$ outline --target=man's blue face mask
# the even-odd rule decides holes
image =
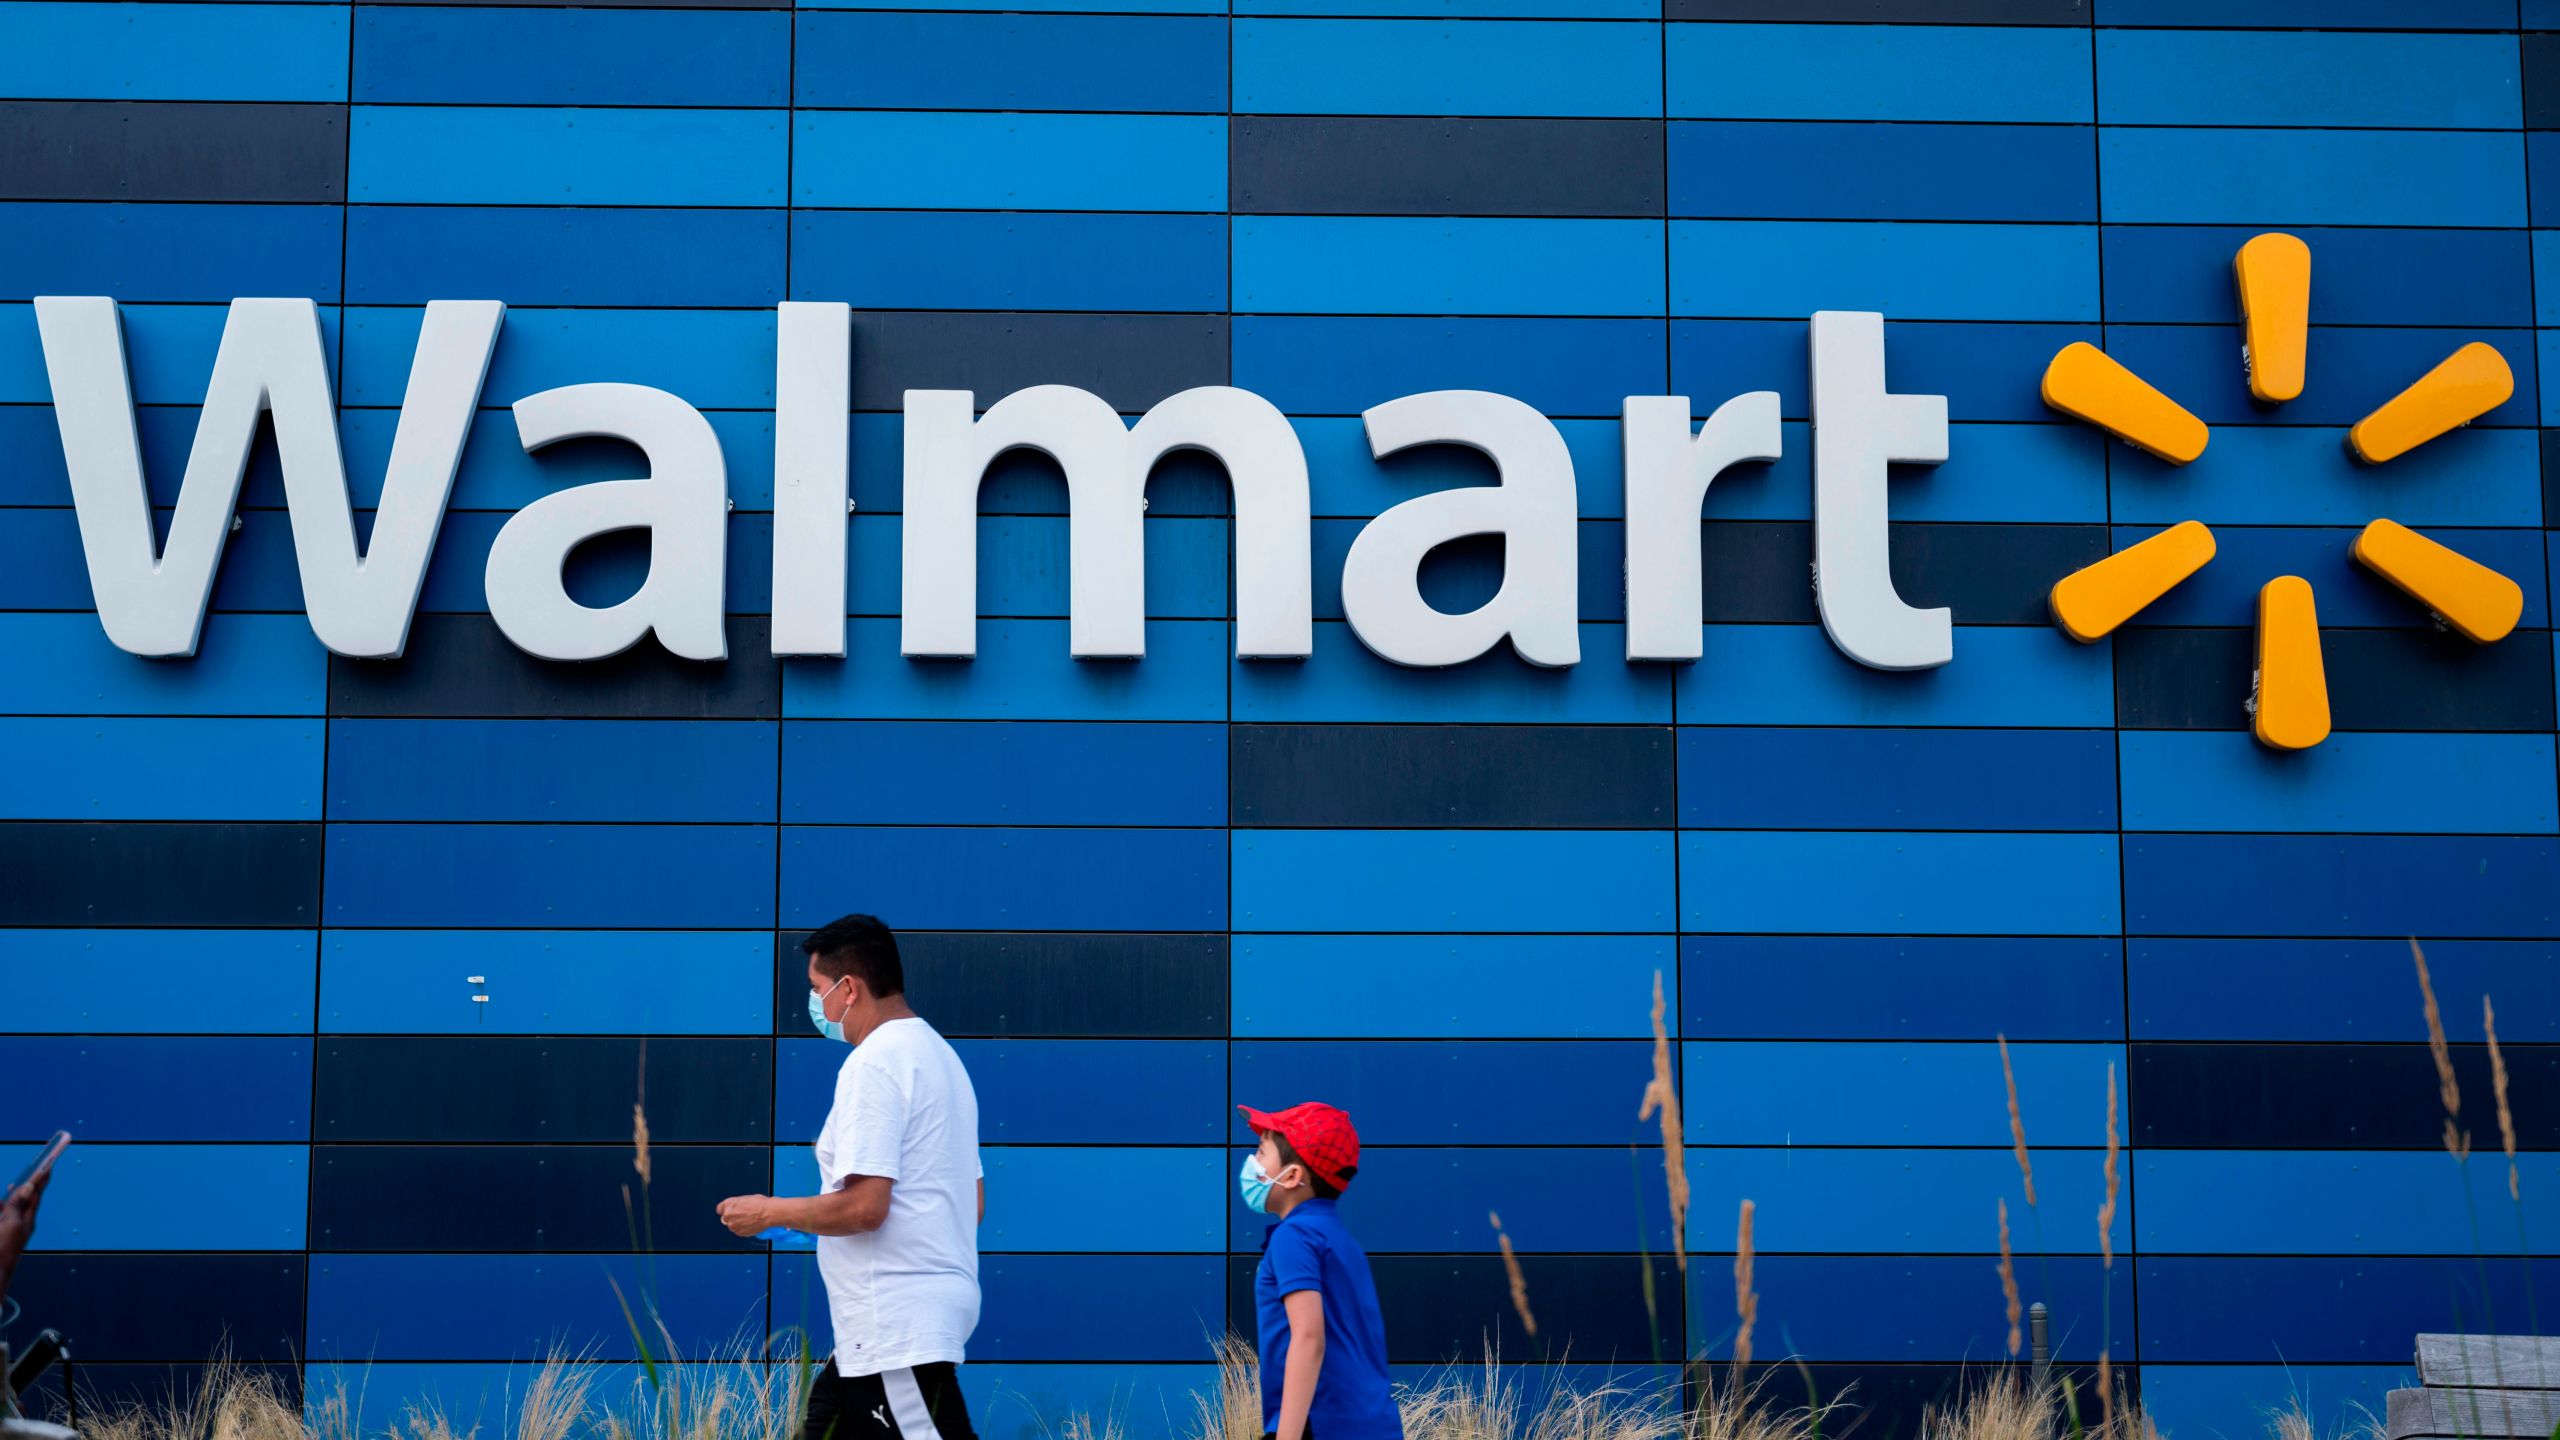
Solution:
[[[845,1031],[840,1021],[828,1019],[825,1013],[825,998],[845,982],[850,976],[841,977],[824,991],[811,990],[808,1003],[808,1012],[811,1023],[826,1038],[837,1041],[845,1040]]]

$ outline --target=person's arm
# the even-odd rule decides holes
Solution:
[[[717,1212],[727,1228],[742,1236],[754,1236],[769,1228],[780,1227],[822,1236],[849,1236],[878,1230],[888,1217],[894,1182],[884,1176],[855,1175],[840,1189],[813,1197],[741,1196],[722,1201]]]
[[[1276,1424],[1277,1440],[1305,1440],[1310,1411],[1326,1347],[1326,1335],[1320,1290],[1299,1290],[1282,1297],[1290,1328],[1290,1340],[1286,1356],[1279,1415]]]

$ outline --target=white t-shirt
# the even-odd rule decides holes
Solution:
[[[839,1071],[831,1110],[815,1145],[822,1192],[835,1192],[856,1176],[881,1176],[894,1182],[886,1222],[872,1233],[816,1239],[818,1267],[828,1295],[838,1372],[851,1378],[935,1362],[958,1363],[981,1310],[977,1260],[978,1184],[983,1175],[978,1150],[978,1106],[969,1077],[954,1049],[922,1019],[909,1017],[883,1023],[857,1046]]]

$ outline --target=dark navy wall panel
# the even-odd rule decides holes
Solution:
[[[1673,823],[1662,798],[1671,788],[1672,747],[1667,730],[1629,727],[1254,726],[1235,728],[1231,763],[1235,823],[1241,826],[1306,827],[1667,828]]]
[[[773,718],[781,713],[781,668],[770,655],[769,627],[760,620],[732,620],[728,627],[729,659],[712,664],[677,659],[655,645],[643,645],[606,660],[570,666],[538,660],[515,648],[485,616],[421,616],[413,623],[407,649],[398,662],[331,660],[328,675],[329,706],[334,714],[370,717],[652,717]]]
[[[614,1143],[629,1140],[629,1117],[620,1101],[653,1079],[658,1082],[648,1108],[651,1140],[671,1144],[766,1140],[771,1097],[771,1049],[763,1039],[574,1037],[328,1037],[318,1041],[316,1132],[321,1141]]]
[[[309,927],[319,918],[321,829],[311,824],[10,823],[0,827],[0,924],[50,926],[126,926]]]
[[[242,1362],[290,1362],[303,1352],[306,1257],[299,1254],[244,1255],[188,1254],[123,1255],[66,1251],[26,1255],[12,1277],[11,1296],[22,1310],[67,1335],[78,1335],[78,1362],[197,1361],[223,1350]],[[132,1303],[143,1292],[155,1296],[151,1304]]]
[[[11,199],[332,203],[344,199],[345,107],[337,105],[200,102],[67,101],[0,101],[0,193]]]
[[[1228,939],[1227,935],[998,933],[908,934],[900,947],[911,990],[945,1033],[958,1037],[1220,1038],[1228,1033]],[[779,938],[777,1017],[784,1035],[815,1035],[805,1016],[805,963],[796,946],[806,931],[785,931]]]
[[[1663,125],[1644,119],[1425,118],[1390,116],[1237,116],[1231,124],[1231,204],[1237,214],[1378,214],[1650,217],[1664,213]]]
[[[630,1234],[620,1195],[633,1179],[632,1151],[622,1145],[323,1145],[310,1151],[310,1243],[316,1251],[630,1254]],[[761,1247],[733,1236],[711,1218],[719,1199],[769,1189],[772,1151],[761,1145],[655,1146],[649,1195],[654,1214],[668,1217],[656,1228],[658,1253],[750,1253]],[[401,1205],[382,1204],[387,1193],[405,1197]],[[491,1204],[491,1196],[508,1196],[509,1204]]]
[[[2479,837],[2150,835],[2126,837],[2124,859],[2127,934],[2151,935],[2449,936],[2459,938],[2548,938],[2560,936],[2560,843],[2545,839]]]
[[[2126,943],[2126,980],[2137,1040],[2424,1040],[2423,1016],[2406,1013],[2411,963],[2406,940],[2327,941],[2291,939],[2144,939]],[[2435,983],[2448,1009],[2466,1017],[2480,996],[2494,996],[2508,1007],[2500,1018],[2503,1035],[2510,1040],[2550,1042],[2560,1037],[2560,1007],[2549,994],[2560,981],[2560,946],[2547,942],[2431,940],[2425,946]]]
[[[2129,1053],[2132,1143],[2183,1149],[2424,1149],[2442,1144],[2443,1107],[2428,1082],[2436,1071],[2425,1050],[2404,1044],[2136,1044]],[[2516,1050],[2505,1060],[2519,1147],[2551,1150],[2560,1134],[2532,1097],[2560,1095],[2560,1056],[2539,1048]],[[2455,1045],[2450,1052],[2459,1083],[2476,1095],[2492,1094],[2490,1066],[2484,1045]],[[2466,1036],[2477,1024],[2465,1006],[2448,1019]]]

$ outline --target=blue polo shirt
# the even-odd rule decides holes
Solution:
[[[1291,1330],[1283,1301],[1288,1294],[1309,1290],[1321,1293],[1326,1344],[1307,1423],[1314,1440],[1402,1440],[1403,1433],[1388,1374],[1383,1322],[1367,1255],[1343,1225],[1335,1201],[1309,1198],[1267,1229],[1255,1283],[1264,1430],[1276,1433]]]

